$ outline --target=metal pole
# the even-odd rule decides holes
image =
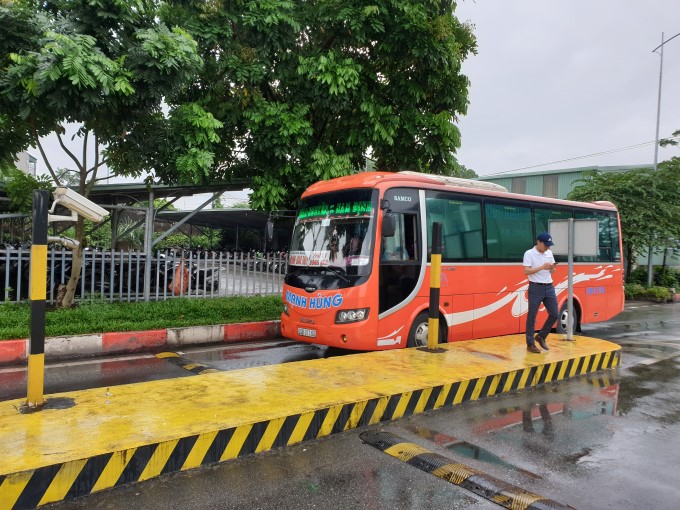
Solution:
[[[566,340],[571,341],[573,340],[574,308],[573,305],[573,279],[574,257],[574,242],[575,232],[574,219],[569,217],[568,230],[568,290],[567,313],[567,333]]]
[[[43,397],[44,387],[44,360],[46,301],[48,208],[49,194],[47,190],[33,190],[33,217],[30,268],[30,298],[31,302],[27,396],[25,407],[32,410],[40,408],[45,402]]]
[[[664,38],[664,34],[662,31],[661,44],[658,48],[660,49],[660,64],[659,79],[658,96],[657,107],[656,130],[655,141],[654,164],[653,168],[655,172],[657,170],[658,158],[659,135],[660,125],[660,114],[662,91],[662,84],[663,62],[663,48],[665,43]]]
[[[661,44],[658,48],[660,49],[660,63],[659,80],[656,124],[655,145],[653,171],[657,172],[658,162],[659,132],[660,126],[660,114],[662,91],[663,54],[664,38],[664,34],[662,31]],[[653,277],[653,246],[651,240],[648,249],[648,262],[647,273],[648,271],[647,283],[648,287],[652,287]]]
[[[440,290],[441,258],[441,223],[434,221],[432,231],[432,246],[430,276],[430,297],[428,327],[428,350],[436,350],[439,342],[439,312]]]
[[[119,223],[120,210],[114,209],[111,214],[111,248],[115,250],[117,248],[118,236],[118,232],[117,234]]]

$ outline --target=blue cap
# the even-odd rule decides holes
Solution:
[[[540,241],[548,247],[554,245],[551,235],[547,232],[543,232],[537,236],[537,240]]]

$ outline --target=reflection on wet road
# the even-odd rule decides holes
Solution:
[[[639,364],[650,364],[680,355],[680,304],[669,304],[657,305],[644,303],[627,306],[625,310],[614,319],[608,322],[584,325],[582,334],[593,337],[605,339],[620,344],[623,349],[622,366],[627,367]]]
[[[105,387],[169,378],[193,376],[194,374],[173,363],[150,354],[141,354],[111,358],[96,358],[59,363],[47,364],[45,372],[45,395],[88,388]],[[179,353],[194,361],[219,370],[231,370],[318,358],[336,354],[332,350],[322,347],[282,340],[278,341],[252,342],[187,349]],[[0,367],[0,400],[6,400],[26,397],[26,366],[18,367]]]

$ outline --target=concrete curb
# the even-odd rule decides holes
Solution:
[[[48,337],[45,341],[45,354],[48,359],[63,359],[112,354],[117,354],[180,348],[186,346],[274,339],[280,335],[280,321],[270,321],[204,326],[128,332],[115,332],[62,337]],[[29,339],[0,341],[0,365],[10,365],[26,362],[29,349]]]

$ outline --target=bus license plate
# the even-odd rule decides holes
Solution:
[[[315,338],[316,336],[316,330],[305,328],[299,327],[298,330],[298,334],[301,336],[309,337],[311,338]]]

